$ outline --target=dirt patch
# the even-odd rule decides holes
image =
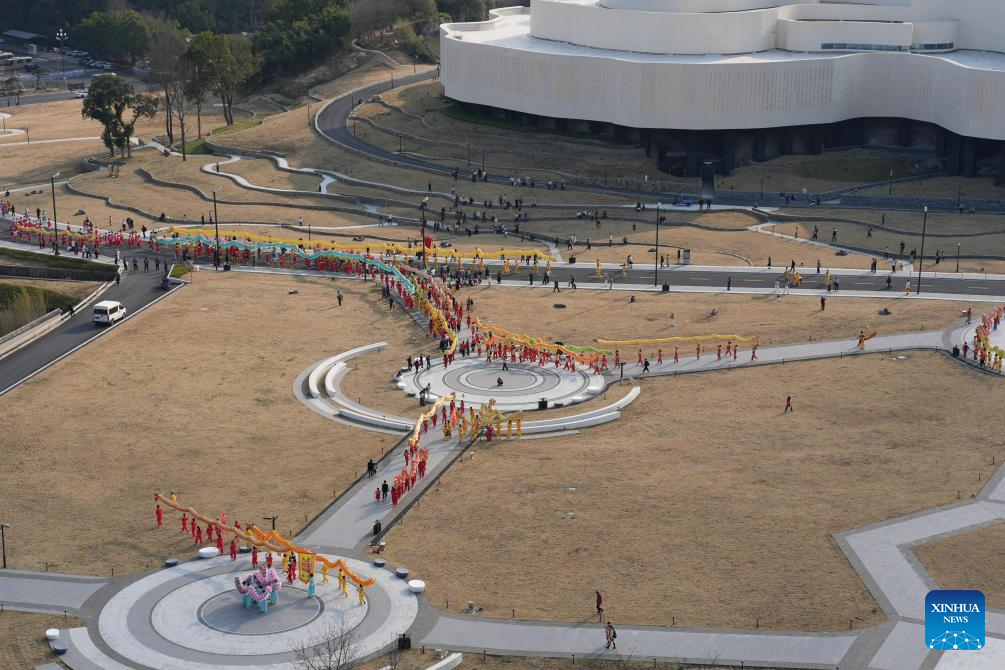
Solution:
[[[1005,603],[1005,524],[1000,523],[914,547],[913,551],[941,589],[976,589],[985,593],[987,607],[1002,608]]]
[[[16,546],[8,546],[8,559],[20,569],[41,569],[47,560],[51,569],[89,574],[134,572],[157,566],[165,556],[192,552],[173,514],[166,515],[166,529],[155,529],[151,496],[155,490],[175,491],[182,501],[212,515],[226,510],[228,517],[245,523],[278,513],[281,532],[296,531],[354,479],[368,459],[394,444],[396,437],[360,431],[319,417],[293,397],[293,378],[312,363],[340,351],[382,340],[404,351],[407,338],[416,329],[400,310],[382,311],[376,287],[360,283],[231,273],[196,273],[193,283],[6,395],[6,467],[0,477],[0,490],[21,492],[9,501],[5,519],[20,529]],[[52,398],[100,398],[100,403],[60,402],[57,421],[39,421],[38,408],[51,406]],[[353,308],[337,309],[335,293],[340,286]],[[82,524],[82,513],[101,522]]]
[[[593,590],[604,591],[608,616],[620,622],[682,626],[838,630],[878,623],[884,616],[831,537],[835,533],[955,500],[958,488],[965,496],[980,489],[974,472],[992,473],[987,447],[960,450],[959,445],[982,443],[983,427],[963,420],[946,398],[1005,394],[996,380],[974,374],[936,354],[912,354],[908,361],[894,361],[887,355],[650,380],[620,420],[573,437],[477,445],[474,457],[461,460],[388,537],[388,557],[427,581],[430,603],[456,612],[472,600],[490,616],[593,622]],[[912,415],[916,431],[904,436],[903,406],[926,407],[925,413]],[[786,396],[792,395],[797,410],[791,416],[780,413]]]

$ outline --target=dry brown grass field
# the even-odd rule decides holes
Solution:
[[[7,284],[33,287],[57,292],[80,300],[89,295],[102,285],[102,282],[79,281],[68,281],[41,279],[31,279],[8,277],[0,277],[0,284]]]
[[[73,617],[66,618],[62,615],[17,612],[8,610],[0,616],[0,637],[4,642],[0,647],[0,666],[7,670],[30,670],[42,664],[55,662],[56,658],[45,639],[45,630],[49,628],[70,628],[85,625],[82,621]]]
[[[733,175],[716,177],[717,189],[759,192],[764,178],[763,186],[766,193],[797,192],[804,188],[811,192],[823,192],[868,183],[882,182],[888,179],[890,169],[894,169],[896,175],[907,176],[912,175],[912,162],[898,153],[876,148],[858,148],[849,150],[829,151],[817,156],[798,155],[784,156],[759,164],[754,164],[736,169]]]
[[[958,488],[967,496],[981,487],[973,473],[991,474],[989,453],[1003,450],[983,444],[984,426],[959,420],[959,408],[945,398],[998,397],[1004,393],[997,381],[971,372],[937,354],[919,353],[901,361],[880,355],[646,381],[640,398],[624,410],[620,420],[572,437],[475,445],[473,455],[458,462],[388,536],[389,561],[407,566],[427,583],[431,604],[457,611],[473,600],[487,615],[573,621],[594,621],[593,590],[604,591],[608,617],[623,623],[666,624],[674,617],[679,626],[839,630],[878,623],[884,616],[832,538],[832,534],[955,500]],[[917,430],[909,437],[903,431],[903,406],[924,406],[928,411],[911,417]],[[786,395],[792,395],[796,410],[787,416],[781,413]]]
[[[269,159],[244,159],[239,161],[220,166],[222,171],[242,176],[254,185],[262,187],[305,191],[312,192],[317,191],[322,179],[318,177],[278,170]]]
[[[974,199],[982,199],[1001,200],[1005,199],[1005,189],[995,185],[995,177],[977,177],[973,178],[957,177],[939,177],[920,181],[894,184],[893,192],[894,196],[909,197],[949,198],[961,200],[963,205]],[[889,186],[881,186],[871,189],[860,191],[861,195],[880,196],[889,195]]]
[[[170,513],[164,529],[155,529],[151,497],[154,491],[175,491],[182,501],[211,515],[226,510],[228,517],[244,522],[259,519],[263,513],[279,514],[281,532],[296,531],[360,473],[368,458],[395,444],[396,437],[361,431],[321,418],[298,402],[291,391],[294,377],[311,364],[335,352],[384,339],[403,352],[416,329],[400,310],[387,314],[374,287],[357,282],[340,282],[348,304],[339,311],[335,301],[336,283],[328,280],[199,272],[189,286],[42,373],[4,398],[7,465],[0,477],[0,490],[22,492],[8,501],[4,518],[20,529],[16,546],[8,545],[8,559],[16,568],[39,570],[47,560],[51,570],[91,574],[134,572],[156,567],[168,554],[184,556],[192,550]],[[41,408],[52,408],[52,398],[60,398],[57,422],[41,419]]]
[[[961,271],[976,272],[983,268],[989,272],[1005,267],[1005,215],[964,215],[949,213],[929,213],[925,251],[926,256],[925,269],[930,271],[955,272],[955,258],[958,244],[962,256],[971,255],[985,257],[974,259],[962,258]],[[807,221],[799,224],[801,236],[809,235],[814,225],[819,226],[820,241],[829,241],[832,229],[837,228],[839,243],[868,248],[881,252],[899,253],[899,243],[904,241],[906,254],[913,249],[920,253],[924,217],[922,212],[815,209],[780,210],[784,213],[799,216],[826,216],[851,219],[872,224],[883,224],[905,231],[900,233],[874,229],[869,237],[869,227],[856,224]],[[777,231],[791,234],[794,223],[777,224]],[[933,256],[938,250],[946,259],[935,266]],[[953,233],[983,233],[976,236],[958,236]],[[946,234],[934,237],[932,233]]]
[[[356,109],[356,115],[370,119],[390,132],[367,128],[368,136],[373,144],[392,151],[399,150],[397,131],[406,134],[400,146],[404,151],[419,154],[443,165],[466,165],[468,160],[480,165],[484,151],[486,170],[497,173],[531,174],[537,181],[570,181],[575,175],[599,179],[630,178],[641,184],[647,172],[658,178],[693,187],[694,181],[662,175],[656,171],[655,161],[645,157],[644,150],[615,140],[608,142],[599,137],[565,135],[516,126],[499,127],[496,121],[465,121],[443,112],[451,106],[442,98],[443,88],[439,82],[426,82],[393,90],[380,96],[390,104],[402,106],[408,113],[422,115],[433,128],[410,116],[376,103],[365,104]],[[414,140],[411,135],[431,142]]]
[[[316,224],[335,228],[348,225],[373,224],[373,219],[346,213],[271,206],[292,201],[284,197],[244,189],[221,177],[200,174],[196,163],[178,169],[174,163],[181,164],[180,159],[164,159],[150,152],[136,152],[145,154],[137,167],[147,167],[152,173],[171,181],[193,184],[202,189],[206,195],[205,199],[186,189],[152,184],[138,174],[132,164],[123,169],[118,177],[111,177],[104,171],[82,175],[75,179],[74,184],[89,193],[111,197],[113,202],[138,207],[157,217],[162,212],[171,217],[198,223],[203,215],[208,221],[213,211],[211,196],[212,188],[217,188],[218,198],[240,202],[252,201],[259,204],[236,205],[228,203],[218,204],[220,221],[243,221],[296,223],[300,215]],[[116,223],[126,216],[137,216],[121,208],[115,219]],[[341,204],[325,201],[316,204],[329,206]],[[313,203],[314,199],[306,199],[304,203]],[[166,161],[165,167],[158,161]]]
[[[937,540],[931,543],[915,546],[913,550],[925,568],[941,589],[976,589],[985,593],[987,607],[1002,608],[1005,603],[1005,524],[999,523]]]
[[[480,287],[462,289],[462,296],[475,298],[475,311],[482,319],[505,329],[580,345],[589,345],[594,339],[619,340],[722,334],[759,337],[761,346],[847,338],[852,343],[861,330],[883,334],[914,331],[919,329],[940,330],[958,322],[969,304],[963,302],[906,300],[893,296],[887,299],[831,298],[821,313],[818,299],[792,296],[775,297],[759,295],[674,293],[640,293],[632,304],[626,291],[562,289],[557,295],[549,289],[523,290],[516,294],[511,290]],[[884,317],[877,312],[885,306],[893,313]],[[676,325],[670,328],[670,313],[675,313]],[[720,311],[716,317],[708,316],[714,306]],[[565,309],[554,309],[556,303],[567,305]],[[673,350],[664,346],[664,355]]]
[[[303,111],[296,111],[274,115],[255,128],[228,133],[224,145],[255,150],[272,150],[283,154],[294,167],[315,167],[334,170],[362,180],[389,183],[425,193],[430,185],[435,192],[448,192],[455,182],[449,177],[396,168],[377,162],[362,160],[356,154],[343,150],[317,134],[306,124]],[[572,191],[549,191],[543,188],[527,189],[488,183],[473,184],[469,181],[461,180],[456,183],[458,194],[481,201],[487,198],[494,198],[501,192],[512,198],[523,197],[529,205],[531,201],[565,204],[594,204],[598,206],[611,206],[629,204],[622,198],[605,195]],[[383,192],[384,196],[419,202],[421,195],[396,195]],[[359,126],[357,130],[359,137],[370,140],[374,131]],[[341,186],[332,186],[331,190],[342,192],[354,192]]]
[[[869,268],[872,257],[853,253],[839,257],[834,250],[744,230],[733,232],[711,231],[685,226],[667,228],[661,227],[659,238],[662,253],[670,262],[676,262],[677,249],[692,249],[691,263],[695,265],[766,266],[770,257],[773,266],[783,266],[795,260],[797,267],[815,267],[816,261],[820,260],[824,268]],[[596,229],[598,236],[592,238],[592,250],[578,244],[575,251],[577,262],[593,262],[598,258],[603,262],[625,262],[628,253],[632,253],[634,262],[654,263],[656,235],[654,226],[648,225],[645,230],[628,236],[630,247],[619,244],[622,240],[616,234],[612,243],[609,232],[603,229]],[[589,233],[584,231],[576,237],[581,243]],[[573,252],[563,251],[566,256]]]

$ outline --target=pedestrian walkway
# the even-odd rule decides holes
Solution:
[[[717,630],[680,630],[666,628],[617,626],[617,650],[605,650],[604,627],[600,625],[519,622],[466,618],[441,615],[430,632],[421,638],[420,644],[427,647],[464,651],[516,654],[531,656],[575,656],[579,658],[608,658],[721,664],[776,665],[803,667],[837,667],[856,641],[858,633],[840,634],[795,634],[760,632],[732,632]]]
[[[0,603],[6,609],[32,612],[77,614],[83,607],[85,602],[102,588],[108,584],[108,579],[69,574],[8,570],[2,570],[0,574]]]
[[[373,526],[378,520],[386,531],[425,491],[467,446],[467,442],[456,439],[446,440],[430,432],[421,443],[429,452],[426,476],[417,480],[415,488],[405,495],[397,507],[392,507],[390,496],[380,501],[375,500],[375,492],[385,480],[390,486],[405,467],[404,454],[408,443],[404,438],[377,463],[377,474],[372,477],[362,476],[321,515],[297,536],[297,541],[316,549],[333,553],[363,551],[373,538]]]

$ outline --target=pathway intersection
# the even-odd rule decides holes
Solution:
[[[280,604],[266,617],[241,607],[232,579],[251,573],[250,557],[197,559],[143,574],[109,579],[12,571],[0,572],[0,603],[12,610],[65,612],[87,619],[87,626],[63,631],[58,640],[68,648],[62,658],[73,669],[109,668],[278,669],[292,667],[292,646],[334,622],[354,628],[361,654],[373,655],[407,632],[414,646],[524,655],[647,659],[780,667],[891,670],[946,670],[1005,667],[1005,611],[988,611],[988,645],[967,657],[926,650],[922,644],[925,593],[937,586],[911,554],[911,547],[932,539],[1005,520],[1005,471],[999,471],[976,498],[835,535],[836,542],[887,614],[887,622],[870,628],[831,633],[682,629],[674,627],[619,627],[618,652],[605,651],[601,626],[482,618],[438,611],[389,566],[377,565],[367,552],[471,445],[470,440],[444,439],[434,429],[421,443],[429,450],[428,471],[399,506],[375,499],[374,489],[401,471],[406,447],[404,439],[382,457],[374,477],[361,476],[294,539],[326,555],[345,558],[359,575],[376,579],[363,606],[341,595],[334,583],[318,584],[314,597],[295,587],[282,592]],[[402,373],[395,384],[411,396],[428,387],[431,400],[452,393],[478,406],[496,398],[502,409],[532,411],[544,400],[549,406],[577,404],[620,384],[630,390],[613,405],[567,417],[525,423],[526,433],[560,434],[599,422],[619,420],[621,409],[645,390],[644,377],[697,373],[805,360],[923,350],[947,352],[973,338],[973,327],[962,324],[944,330],[875,337],[862,352],[854,341],[840,340],[758,349],[756,361],[748,348],[734,360],[686,356],[676,366],[668,362],[645,373],[636,363],[604,374],[575,373],[526,364],[499,365],[476,358],[461,358],[445,369],[441,361],[417,372]],[[349,370],[334,363],[324,370],[306,369],[294,383],[293,393],[316,413],[368,429],[401,432],[415,419],[389,416],[346,399],[339,385]],[[665,277],[687,277],[687,283],[671,283],[671,291],[720,292],[725,276],[740,276],[734,292],[767,293],[778,272],[760,268],[674,268]],[[952,290],[922,296],[995,302],[1005,295],[1005,278],[926,275],[925,280]],[[650,291],[655,267],[638,265],[615,290]],[[862,289],[841,291],[847,297],[875,297],[881,278],[861,271],[833,272],[863,281]],[[594,266],[568,265],[591,290],[609,290],[585,277]],[[509,278],[499,283],[506,291],[529,286]],[[792,294],[820,295],[820,289],[800,289]],[[302,274],[261,268],[245,271]],[[979,278],[981,294],[967,291]],[[334,358],[341,352],[317,352]]]

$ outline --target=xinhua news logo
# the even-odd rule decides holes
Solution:
[[[983,647],[985,636],[985,595],[979,590],[933,590],[928,593],[925,603],[926,643],[929,649],[947,651],[979,650]]]

